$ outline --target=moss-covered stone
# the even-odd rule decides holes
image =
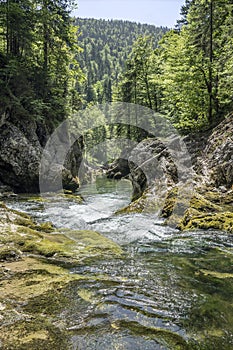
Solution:
[[[20,259],[21,255],[21,252],[17,249],[15,247],[11,247],[10,245],[5,246],[4,244],[4,246],[0,246],[0,261],[12,261]]]
[[[15,248],[22,252],[26,253],[37,254],[46,257],[55,257],[61,259],[74,261],[78,262],[91,257],[108,258],[112,256],[119,256],[122,252],[121,248],[115,243],[96,232],[90,231],[75,231],[64,229],[65,230],[60,229],[59,232],[54,229],[51,223],[38,224],[31,219],[28,215],[14,210],[8,209],[2,203],[1,212],[3,219],[0,236],[0,243],[10,244],[12,249]]]
[[[203,229],[205,230],[210,229],[227,231],[231,233],[233,233],[233,213],[229,212],[218,213],[208,214],[200,214],[197,216],[196,214],[190,217],[190,211],[185,214],[184,218],[181,222],[180,225],[180,229],[182,230],[199,229]]]
[[[233,215],[231,202],[232,200],[232,190],[226,193],[222,193],[216,190],[212,190],[208,189],[206,193],[202,187],[194,190],[190,199],[180,196],[176,187],[175,187],[168,192],[164,206],[161,212],[162,217],[166,218],[166,224],[174,226],[181,230],[204,229],[225,230],[223,231],[233,232]],[[182,216],[176,215],[176,208],[180,206],[184,208]]]
[[[138,213],[142,213],[146,207],[147,200],[147,196],[145,192],[141,197],[133,201],[127,206],[116,211],[116,214],[123,214]]]
[[[150,339],[155,339],[162,345],[167,347],[165,348],[176,350],[184,350],[188,349],[188,346],[185,340],[181,336],[176,333],[163,329],[155,327],[146,327],[136,322],[132,322],[121,321],[120,323],[119,321],[119,326],[126,328],[126,327],[134,334],[141,334],[145,336],[145,338]]]
[[[196,192],[192,197],[190,201],[190,207],[203,213],[209,213],[222,211],[220,206],[213,203],[202,195]]]
[[[205,276],[209,276],[208,275],[219,279],[232,278],[233,280],[233,273],[226,273],[214,271],[207,270],[201,269],[200,272],[201,273],[205,275]]]
[[[77,265],[91,259],[110,259],[118,257],[122,254],[121,248],[115,243],[96,232],[89,231],[55,230],[50,223],[40,225],[32,220],[28,215],[9,209],[1,202],[0,207],[1,218],[0,223],[0,259],[3,263],[0,267],[0,345],[5,349],[19,350],[24,349],[69,349],[66,327],[54,321],[53,317],[58,314],[59,310],[65,309],[67,301],[65,291],[72,283],[84,280],[89,280],[90,276],[86,275],[72,274],[66,267]],[[81,287],[78,292],[78,296],[87,302],[91,302],[92,294]],[[92,278],[103,280],[111,277],[98,275]]]
[[[165,200],[165,203],[161,211],[161,217],[167,218],[171,216],[173,212],[175,206],[177,202],[178,187],[173,187],[168,193]]]
[[[161,199],[155,196],[151,195],[149,190],[146,190],[141,197],[133,201],[127,206],[117,211],[116,214],[122,214],[139,213],[143,213],[141,212],[148,213],[155,213],[159,211],[161,203]]]

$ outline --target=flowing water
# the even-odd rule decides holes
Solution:
[[[128,181],[114,181],[99,179],[96,183],[82,187],[79,191],[85,201],[79,205],[73,198],[51,203],[45,206],[36,200],[22,197],[7,204],[17,209],[28,212],[40,221],[50,220],[55,226],[76,229],[88,229],[97,231],[120,245],[125,253],[121,258],[98,261],[92,260],[71,269],[71,273],[86,276],[85,281],[76,281],[66,290],[67,306],[58,316],[59,322],[65,322],[70,336],[70,349],[89,350],[114,350],[125,349],[130,350],[201,349],[218,350],[233,349],[233,237],[227,233],[214,231],[180,232],[165,226],[155,214],[114,215],[115,211],[130,203],[131,186]]]

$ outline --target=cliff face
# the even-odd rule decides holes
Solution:
[[[233,185],[233,114],[232,116],[223,121],[220,125],[213,130],[213,132],[208,139],[207,144],[204,150],[202,157],[198,159],[200,166],[201,173],[206,179],[206,183],[208,183],[214,187],[218,188],[223,185],[227,189],[231,189]]]
[[[52,131],[44,124],[31,120],[26,119],[24,120],[11,121],[2,116],[0,124],[0,187],[4,188],[5,185],[9,186],[14,192],[23,193],[29,192],[34,193],[39,191],[39,173],[42,151]],[[63,178],[63,184],[65,189],[74,190],[78,187],[78,182],[76,178],[79,166],[81,162],[81,151],[79,145],[75,145],[67,157],[66,164],[60,168],[61,170]]]
[[[36,124],[32,122],[25,124],[25,131],[9,122],[6,122],[1,126],[0,131],[0,181],[5,184],[11,186],[15,191],[28,192],[34,192],[38,190],[38,183],[39,163],[42,150],[39,140],[36,134]]]
[[[135,199],[130,206],[122,210],[122,212],[153,210],[158,211],[160,208],[160,215],[166,218],[167,223],[175,226],[181,229],[208,228],[227,230],[233,233],[233,118],[231,115],[209,133],[191,136],[184,138],[185,143],[192,163],[191,167],[186,167],[187,178],[192,174],[190,184],[180,181],[183,176],[179,171],[179,168],[166,147],[161,145],[156,139],[149,139],[140,143],[128,157],[128,162],[130,170],[129,176],[132,181]],[[136,166],[132,161],[135,157],[135,151],[137,154],[137,159],[141,159],[140,166]]]

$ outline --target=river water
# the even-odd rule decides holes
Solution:
[[[87,263],[72,268],[70,273],[89,276],[85,281],[76,281],[68,291],[70,304],[59,316],[60,321],[65,319],[67,330],[71,332],[69,349],[90,350],[117,350],[121,349],[134,350],[197,349],[222,350],[233,349],[233,237],[225,232],[209,231],[181,232],[163,225],[162,220],[155,214],[114,215],[116,210],[130,203],[131,185],[127,180],[117,181],[100,178],[96,183],[84,186],[79,190],[84,200],[80,205],[72,197],[44,205],[34,198],[21,196],[7,205],[28,213],[40,221],[52,221],[55,226],[76,229],[88,229],[97,231],[120,245],[125,253],[121,258],[98,261],[92,260]]]

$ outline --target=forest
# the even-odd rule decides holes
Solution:
[[[150,38],[142,37],[135,42],[126,63],[126,68],[118,85],[117,99],[140,104],[147,106],[163,114],[170,119],[177,128],[186,133],[199,129],[204,129],[219,122],[226,114],[232,110],[233,96],[232,79],[233,75],[232,44],[232,12],[233,8],[231,1],[217,1],[187,0],[181,11],[181,18],[178,22],[176,28],[167,32],[159,43],[159,47],[153,50]]]
[[[162,114],[184,133],[205,129],[218,123],[232,110],[233,92],[232,86],[233,78],[233,66],[232,49],[233,43],[232,4],[230,0],[213,1],[187,0],[181,10],[181,18],[173,30],[123,21],[107,21],[103,20],[72,18],[71,12],[75,5],[73,1],[58,0],[54,1],[6,0],[1,2],[0,15],[0,70],[1,98],[0,102],[1,114],[10,119],[19,117],[30,118],[50,124],[63,120],[75,110],[86,108],[88,104],[119,101],[129,102],[148,107]]]
[[[159,41],[169,28],[158,28],[152,25],[143,24],[117,20],[102,20],[77,18],[74,24],[78,26],[78,41],[79,45],[82,49],[77,56],[78,61],[85,74],[86,78],[85,84],[78,84],[78,90],[82,95],[85,101],[84,105],[91,102],[97,103],[112,102],[116,84],[121,79],[120,76],[124,71],[127,58],[132,49],[132,46],[139,36],[150,36],[153,43],[153,48],[157,47]]]
[[[0,349],[9,350],[233,350],[233,54],[233,0],[183,0],[180,16],[174,28],[162,27],[121,20],[109,20],[78,17],[79,0],[0,0]],[[156,0],[150,1],[134,1],[134,6],[148,4],[147,10],[172,1]],[[77,8],[77,18],[72,17]],[[95,0],[98,6],[104,2]],[[120,9],[124,1],[119,0]]]
[[[1,1],[0,14],[0,78],[1,92],[0,101],[1,114],[10,120],[20,118],[44,121],[52,126],[54,122],[64,120],[71,111],[73,106],[78,98],[75,88],[76,81],[80,81],[83,75],[75,58],[76,53],[79,49],[77,43],[76,28],[72,25],[73,21],[69,15],[73,6],[73,1],[65,1],[61,0],[55,1],[46,0],[40,1],[22,0],[7,0]]]

